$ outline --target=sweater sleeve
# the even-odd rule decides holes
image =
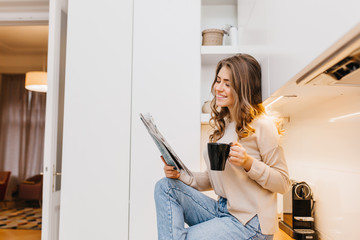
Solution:
[[[193,176],[188,175],[185,171],[181,170],[179,180],[180,180],[186,184],[200,191],[206,191],[211,190],[213,189],[208,175],[208,171],[200,172],[193,172]]]
[[[278,146],[266,154],[262,155],[263,161],[260,161],[254,158],[251,168],[248,172],[248,176],[259,184],[264,188],[269,190],[273,192],[277,192],[283,194],[287,192],[290,188],[291,184],[289,177],[287,168],[283,152],[282,147]]]
[[[258,147],[260,152],[261,160],[254,159],[251,168],[247,173],[250,178],[254,180],[260,185],[264,188],[270,191],[279,193],[283,194],[287,192],[290,188],[291,184],[289,177],[288,170],[283,150],[279,143],[279,139],[280,137],[278,133],[275,125],[272,121],[268,120],[269,121],[263,121],[259,123],[259,126],[256,130]]]

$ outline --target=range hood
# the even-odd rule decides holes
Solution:
[[[360,23],[355,28],[332,46],[322,55],[318,58],[312,66],[307,66],[307,71],[301,77],[296,80],[296,84],[301,85],[313,85],[346,86],[351,86],[360,87]]]

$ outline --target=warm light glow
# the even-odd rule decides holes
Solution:
[[[283,98],[295,98],[298,96],[296,95],[283,95],[281,96],[280,96],[275,99],[271,102],[265,106],[265,107],[267,111],[270,106]]]
[[[338,120],[346,118],[351,117],[358,115],[360,115],[360,112],[354,112],[356,113],[346,114],[348,115],[343,115],[338,117],[332,118],[328,121],[330,122],[334,122]]]
[[[25,88],[31,91],[44,92],[48,91],[47,90],[47,72],[37,71],[31,71],[33,72],[28,72],[26,73],[25,82]]]
[[[273,104],[283,98],[285,96],[280,96],[278,97],[270,103],[264,107],[268,108]]]

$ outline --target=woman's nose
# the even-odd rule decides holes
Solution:
[[[222,91],[223,89],[223,87],[221,83],[215,85],[215,90],[218,91]]]

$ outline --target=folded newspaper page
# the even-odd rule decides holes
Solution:
[[[144,115],[140,113],[140,118],[144,124],[153,140],[160,151],[163,157],[168,165],[175,166],[179,171],[182,170],[186,171],[190,176],[194,176],[193,175],[190,170],[186,167],[171,147],[166,140],[158,130],[152,117],[152,116],[148,113]]]

